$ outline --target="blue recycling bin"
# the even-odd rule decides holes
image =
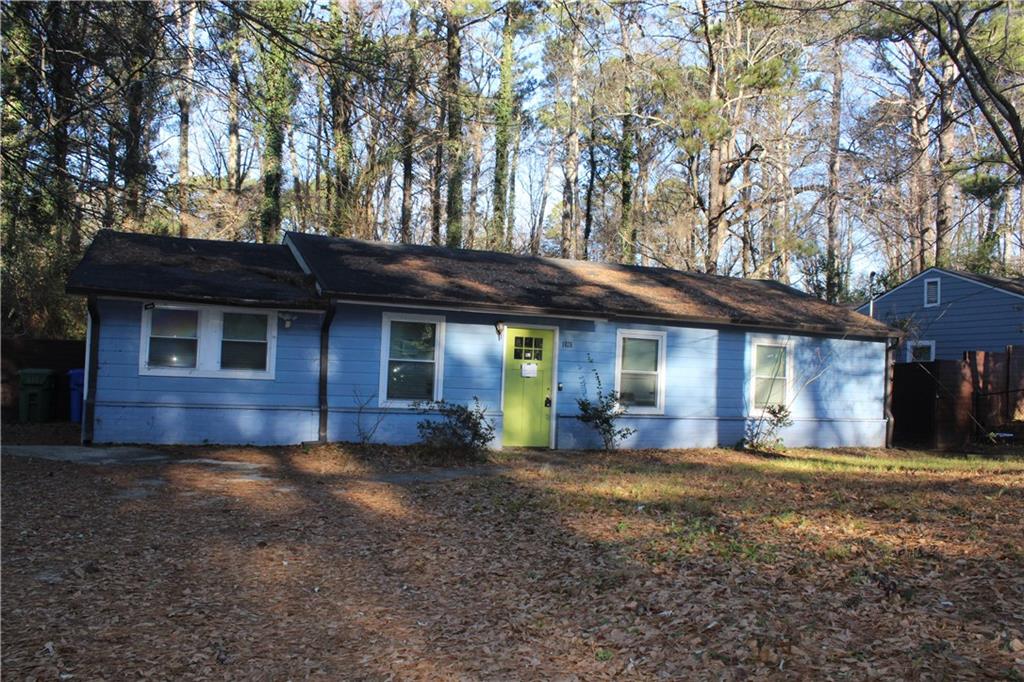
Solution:
[[[70,404],[69,408],[70,420],[79,424],[82,419],[84,387],[84,382],[85,374],[84,369],[72,369],[67,372],[69,379],[69,384]]]

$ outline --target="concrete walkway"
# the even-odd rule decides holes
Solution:
[[[132,465],[165,463],[169,465],[205,465],[236,477],[231,480],[264,481],[274,481],[276,477],[263,464],[248,462],[203,458],[173,459],[162,451],[137,447],[110,446],[24,445],[2,446],[0,453],[13,456],[28,457],[90,465]],[[507,471],[507,467],[492,465],[478,465],[462,467],[444,467],[413,471],[383,472],[366,476],[353,476],[350,480],[400,485],[442,482],[463,478],[497,476]]]
[[[138,447],[94,447],[59,445],[7,445],[0,448],[0,454],[95,465],[140,464],[149,464],[165,462],[170,458],[160,451]]]

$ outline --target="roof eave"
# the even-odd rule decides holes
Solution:
[[[300,309],[323,310],[323,303],[316,300],[295,300],[275,301],[211,295],[195,295],[131,291],[119,290],[80,286],[68,285],[65,289],[67,294],[87,296],[91,295],[109,297],[140,299],[149,299],[195,303],[228,305],[250,307],[284,309]]]
[[[383,305],[471,309],[487,312],[499,308],[504,312],[529,316],[546,316],[581,319],[611,320],[618,319],[648,320],[654,322],[671,322],[710,326],[754,329],[782,332],[798,332],[810,334],[879,340],[902,337],[903,333],[893,328],[873,329],[858,327],[837,327],[821,325],[786,325],[742,318],[717,318],[693,316],[653,315],[649,314],[617,311],[588,315],[585,311],[527,306],[482,305],[464,301],[450,301],[355,295],[342,292],[323,291],[324,295],[339,303],[351,302]]]

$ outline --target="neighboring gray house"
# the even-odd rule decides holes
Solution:
[[[1024,280],[981,275],[933,266],[859,307],[858,311],[906,331],[905,341],[896,352],[896,362],[925,361],[941,359],[960,359],[966,350],[1003,351],[1007,345],[1024,346]]]

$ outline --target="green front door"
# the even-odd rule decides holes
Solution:
[[[549,447],[552,401],[552,369],[554,365],[554,330],[521,328],[505,328],[504,418],[503,445],[522,447]]]

